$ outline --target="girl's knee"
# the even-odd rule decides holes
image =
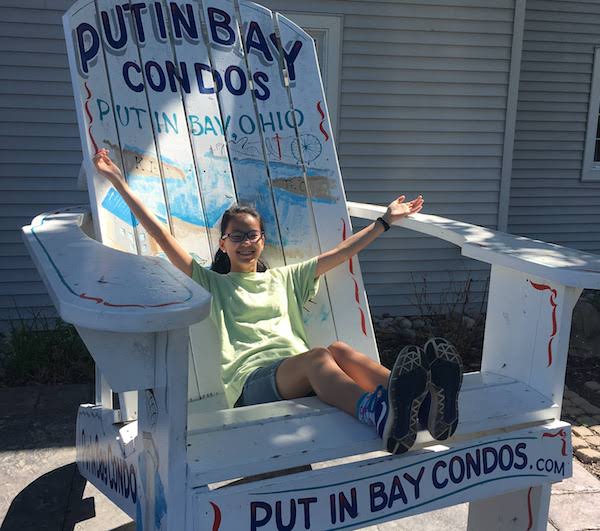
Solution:
[[[340,358],[347,357],[355,351],[348,344],[342,341],[336,341],[331,344],[328,348],[335,360],[339,360]]]
[[[316,362],[320,362],[321,363],[326,362],[332,359],[332,354],[329,349],[321,347],[312,349],[308,354],[310,359]]]
[[[331,352],[326,348],[320,347],[312,349],[306,353],[306,366],[308,371],[311,372],[315,369],[319,369],[323,367],[328,365],[335,364],[335,360]]]

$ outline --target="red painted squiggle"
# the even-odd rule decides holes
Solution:
[[[325,120],[325,114],[322,109],[321,106],[321,101],[320,101],[318,102],[317,103],[317,109],[321,116],[321,121],[319,125],[320,130],[325,138],[326,142],[327,141],[329,140],[329,136],[324,127],[323,124]]]
[[[533,525],[533,519],[532,508],[531,495],[533,487],[530,487],[528,491],[528,515],[529,521],[528,526],[526,531],[530,531],[532,529]]]
[[[95,154],[98,150],[98,146],[93,135],[91,130],[93,119],[93,117],[89,109],[89,101],[92,95],[92,94],[88,86],[87,81],[83,84],[87,92],[87,98],[85,102],[85,110],[89,120],[88,129],[88,133],[93,145]]]
[[[552,343],[557,331],[556,311],[557,305],[555,299],[557,295],[557,290],[548,285],[536,283],[530,280],[529,279],[530,284],[536,289],[540,291],[544,291],[549,290],[551,293],[549,301],[552,307],[552,332],[548,344],[548,366],[551,366],[553,360],[552,355]]]
[[[357,304],[359,310],[361,322],[361,327],[362,331],[365,336],[367,335],[366,326],[366,319],[365,314],[361,306],[360,302],[359,289],[357,281],[354,275],[352,258],[350,258],[348,262],[349,264],[349,271],[352,277],[354,283],[355,291],[355,300]],[[342,240],[345,241],[347,237],[347,233],[345,220],[342,217]]]
[[[80,293],[82,294],[79,294],[79,297],[86,300],[90,300],[94,301],[99,304],[103,302],[103,299],[101,298],[88,296],[84,293]]]
[[[222,517],[220,509],[214,502],[210,502],[214,512],[214,520],[212,528],[212,531],[219,531],[219,528],[221,523]]]
[[[176,301],[165,303],[151,305],[133,304],[117,304],[106,301],[99,297],[95,297],[89,296],[84,293],[82,293],[78,296],[83,299],[88,300],[94,301],[98,304],[102,304],[108,307],[125,308],[153,308],[164,307],[177,304],[182,304],[184,301]]]
[[[555,433],[547,432],[543,433],[542,437],[549,437],[551,438],[560,437],[562,442],[562,448],[561,453],[564,457],[565,456],[567,455],[566,450],[566,437],[567,435],[564,429],[562,429]]]

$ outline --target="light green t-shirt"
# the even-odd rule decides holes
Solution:
[[[232,408],[241,393],[245,380],[255,369],[266,366],[275,361],[309,350],[302,314],[303,305],[317,293],[319,282],[315,277],[317,257],[303,262],[268,270],[262,273],[235,273],[221,274],[204,268],[193,260],[192,278],[212,294],[211,317],[217,328],[221,344],[221,359],[222,379],[228,404]]]

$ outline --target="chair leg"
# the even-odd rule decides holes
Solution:
[[[547,527],[551,487],[551,483],[537,487],[533,487],[470,503],[467,527],[468,531],[506,531],[510,530],[521,531],[545,531]]]
[[[156,388],[138,391],[138,407],[139,421],[138,440],[141,448],[138,465],[140,484],[136,513],[136,522],[138,529],[151,530],[163,529],[176,530],[185,530],[186,500],[186,436],[187,412],[188,329],[183,329],[156,334]]]
[[[95,363],[95,404],[101,406],[106,409],[113,409],[113,402],[112,391],[108,383],[105,378],[102,374],[98,366]]]

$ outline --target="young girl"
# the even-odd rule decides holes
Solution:
[[[403,195],[390,204],[382,217],[331,250],[304,262],[268,270],[260,259],[265,243],[265,229],[260,215],[252,207],[238,206],[226,210],[221,222],[220,246],[210,271],[200,266],[130,189],[117,166],[110,160],[107,150],[100,150],[94,158],[95,165],[121,195],[144,228],[157,242],[173,264],[212,294],[211,317],[219,332],[222,356],[222,378],[229,406],[241,406],[304,397],[313,393],[323,401],[344,411],[366,424],[373,425],[383,440],[385,449],[393,453],[405,452],[414,442],[418,427],[418,410],[427,393],[431,390],[429,427],[438,438],[447,438],[456,427],[458,412],[455,404],[460,384],[460,365],[448,352],[448,345],[428,344],[429,358],[420,347],[411,346],[403,349],[391,371],[341,341],[337,341],[326,347],[309,348],[302,320],[302,307],[318,290],[318,279],[325,273],[348,260],[372,242],[396,220],[420,211],[424,203],[421,196],[405,204]],[[445,362],[450,359],[453,376],[444,376],[438,388],[432,385],[433,376],[432,363]]]

